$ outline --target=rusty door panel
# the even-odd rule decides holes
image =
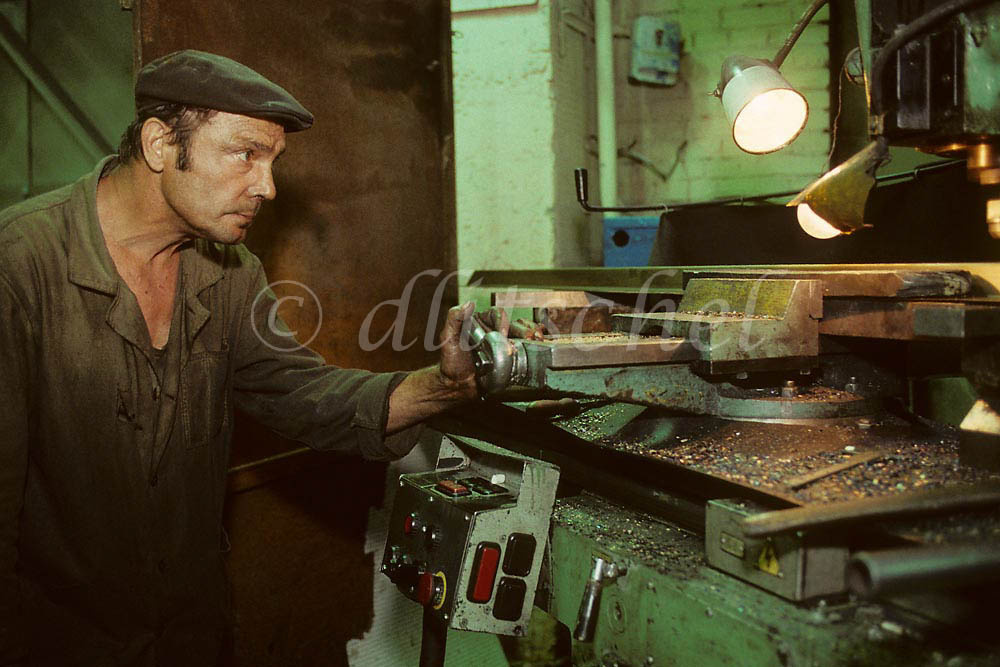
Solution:
[[[134,9],[136,66],[177,49],[194,48],[222,54],[247,64],[291,91],[317,117],[313,129],[287,137],[288,151],[276,169],[277,199],[265,206],[246,243],[262,259],[270,281],[295,281],[315,292],[323,314],[307,297],[301,310],[286,300],[280,314],[305,339],[320,325],[310,346],[336,365],[383,370],[415,368],[435,361],[437,354],[425,348],[425,331],[439,327],[445,309],[458,298],[455,277],[440,292],[441,309],[432,307],[440,280],[456,270],[449,4],[436,0],[301,0],[287,3],[270,0],[141,0]],[[236,619],[231,665],[347,665],[346,641],[360,636],[372,623],[372,556],[363,550],[368,508],[380,504],[384,465],[309,454],[307,466],[290,460],[258,472],[265,483],[230,496],[225,523],[233,549],[228,557]],[[233,465],[298,448],[245,420],[237,420]],[[400,299],[414,280],[395,350],[391,339],[365,350],[389,332],[401,310],[391,303],[376,310],[365,340],[358,339],[367,316],[381,302]],[[307,296],[297,284],[277,284],[278,295]]]

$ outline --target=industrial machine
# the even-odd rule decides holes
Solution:
[[[425,605],[425,623],[508,634],[524,634],[529,615],[510,599],[544,608],[571,634],[574,665],[1000,665],[996,604],[1000,590],[1000,263],[953,263],[703,266],[478,272],[471,279],[517,322],[508,337],[474,328],[468,337],[488,399],[433,421],[430,435],[442,443],[436,471],[402,477],[382,566],[406,594]],[[877,142],[915,145],[969,159],[970,175],[988,189],[996,180],[997,103],[969,90],[977,84],[996,91],[1000,11],[983,3],[881,3],[858,2],[864,62],[882,48],[871,127]],[[958,82],[944,96],[939,85],[942,67]],[[586,206],[586,185],[577,174],[578,195]],[[841,234],[861,228],[831,220]],[[414,525],[427,526],[427,537],[413,538]],[[447,537],[438,543],[432,535],[447,523]],[[816,207],[844,201],[826,196]],[[870,177],[878,161],[862,165]],[[507,558],[523,565],[508,572]],[[981,225],[981,218],[953,224]]]
[[[561,477],[535,602],[574,632],[574,665],[699,664],[998,664],[994,609],[1000,574],[1000,464],[995,412],[982,397],[997,391],[996,347],[1000,339],[1000,266],[971,265],[706,267],[479,273],[482,283],[495,285],[494,302],[515,314],[528,312],[550,332],[538,339],[519,339],[505,350],[527,369],[518,384],[434,424],[444,442],[486,443],[558,466]],[[399,495],[394,522],[405,521],[404,509],[420,506]],[[469,563],[477,539],[458,538]]]

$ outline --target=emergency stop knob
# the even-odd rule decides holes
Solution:
[[[422,605],[439,608],[443,602],[445,591],[445,579],[442,573],[433,574],[428,572],[424,572],[419,576],[416,593],[416,601]]]

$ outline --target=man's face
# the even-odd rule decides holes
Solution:
[[[273,199],[276,193],[272,172],[272,165],[285,149],[284,128],[273,122],[220,111],[193,132],[190,139],[188,168],[183,171],[176,168],[176,152],[180,146],[172,146],[162,174],[161,187],[165,201],[177,215],[185,234],[227,244],[242,243],[263,201]]]

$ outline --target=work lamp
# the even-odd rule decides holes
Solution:
[[[734,141],[740,149],[753,154],[764,154],[779,150],[793,141],[802,132],[808,116],[808,105],[805,99],[780,73],[770,61],[742,56],[731,56],[723,63],[720,83],[717,91],[730,124]]]
[[[829,171],[809,185],[786,205],[797,207],[797,218],[802,229],[811,236],[822,239],[831,238],[840,234],[849,234],[864,226],[864,212],[869,193],[876,181],[875,172],[888,158],[888,144],[884,137],[879,137],[846,161]]]

